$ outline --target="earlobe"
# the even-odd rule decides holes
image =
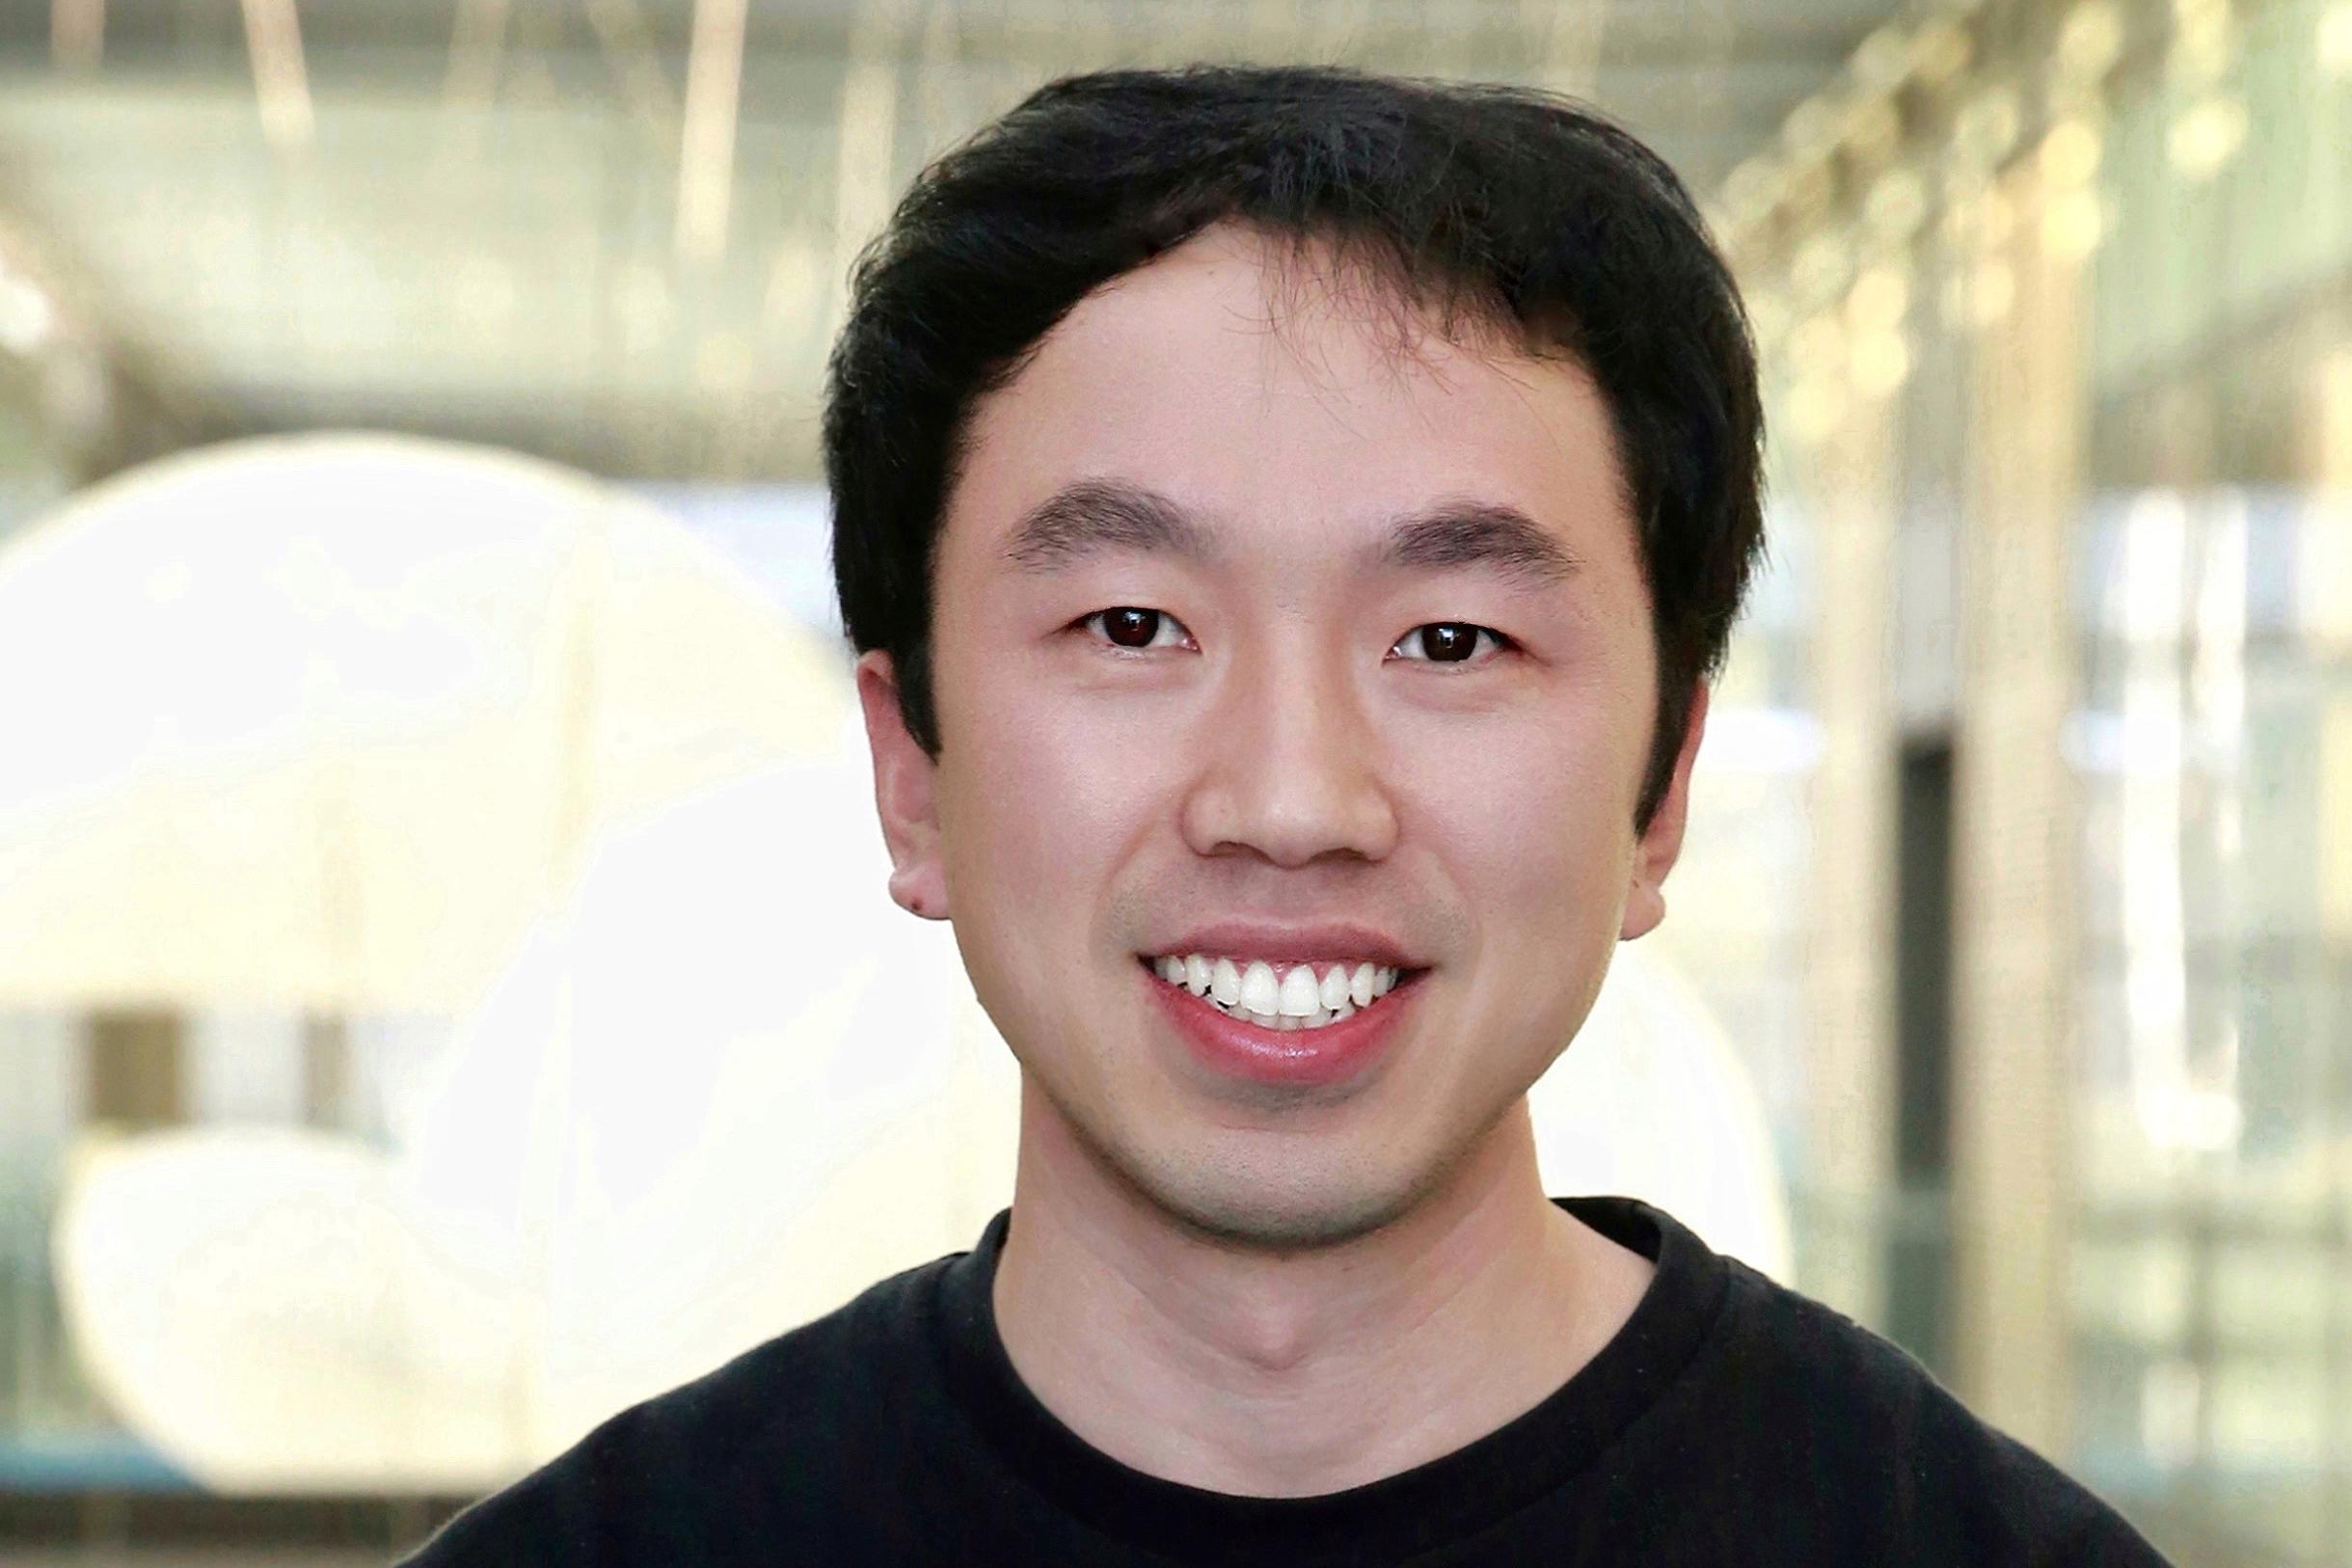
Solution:
[[[1665,911],[1662,886],[1637,879],[1630,891],[1621,925],[1620,941],[1630,941],[1642,936],[1662,923]]]
[[[1711,689],[1703,681],[1695,686],[1680,750],[1666,790],[1636,845],[1632,879],[1621,924],[1620,940],[1634,940],[1661,924],[1666,911],[1662,885],[1679,856],[1687,824],[1690,774],[1702,741]]]
[[[908,732],[899,709],[897,683],[890,655],[875,649],[860,656],[853,674],[868,737],[874,774],[876,806],[894,869],[887,883],[892,900],[921,918],[947,919],[950,915],[942,859],[934,786],[936,765]]]

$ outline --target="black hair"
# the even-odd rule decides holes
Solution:
[[[1090,73],[1052,82],[927,167],[852,271],[849,316],[829,359],[822,438],[834,519],[832,560],[845,628],[854,648],[891,653],[906,727],[930,755],[939,755],[931,654],[933,563],[941,522],[977,401],[1011,379],[1051,328],[1090,292],[1218,223],[1239,223],[1293,246],[1323,244],[1371,265],[1397,298],[1507,331],[1527,353],[1569,356],[1593,379],[1608,407],[1649,593],[1661,685],[1636,825],[1646,826],[1668,784],[1697,684],[1716,672],[1761,550],[1761,415],[1752,340],[1735,284],[1681,179],[1638,139],[1581,102],[1528,89],[1392,79],[1332,67],[1196,67]]]

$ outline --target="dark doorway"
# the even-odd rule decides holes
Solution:
[[[1940,1375],[1949,1375],[1950,1279],[1950,1109],[1953,947],[1952,871],[1954,754],[1948,736],[1906,742],[1901,757],[1897,830],[1895,1165],[1900,1195],[1889,1241],[1888,1304],[1890,1336]]]

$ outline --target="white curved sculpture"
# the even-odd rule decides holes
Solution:
[[[431,1247],[392,1190],[392,1173],[379,1153],[347,1137],[295,1128],[220,1125],[154,1133],[78,1150],[55,1222],[55,1265],[66,1321],[85,1371],[127,1427],[210,1489],[247,1494],[371,1489],[464,1494],[511,1470],[530,1449],[517,1376],[534,1327],[528,1304],[504,1283],[454,1266]]]
[[[460,1012],[475,1004],[530,922],[561,904],[595,835],[699,789],[832,744],[845,697],[834,652],[786,620],[754,583],[666,515],[563,468],[490,449],[404,437],[331,434],[230,443],[165,459],[77,494],[0,552],[0,1007],[68,1008],[130,1004]]]

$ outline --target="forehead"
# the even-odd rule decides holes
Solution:
[[[1112,478],[1148,487],[1202,513],[1241,519],[1271,540],[1323,534],[1451,498],[1518,508],[1554,531],[1579,558],[1593,563],[1633,554],[1632,519],[1606,407],[1585,371],[1566,359],[1538,360],[1490,338],[1465,340],[1337,261],[1282,257],[1246,230],[1214,229],[1088,295],[1043,338],[1018,373],[976,407],[950,512],[949,550],[1002,539],[1024,509],[1076,479]]]

